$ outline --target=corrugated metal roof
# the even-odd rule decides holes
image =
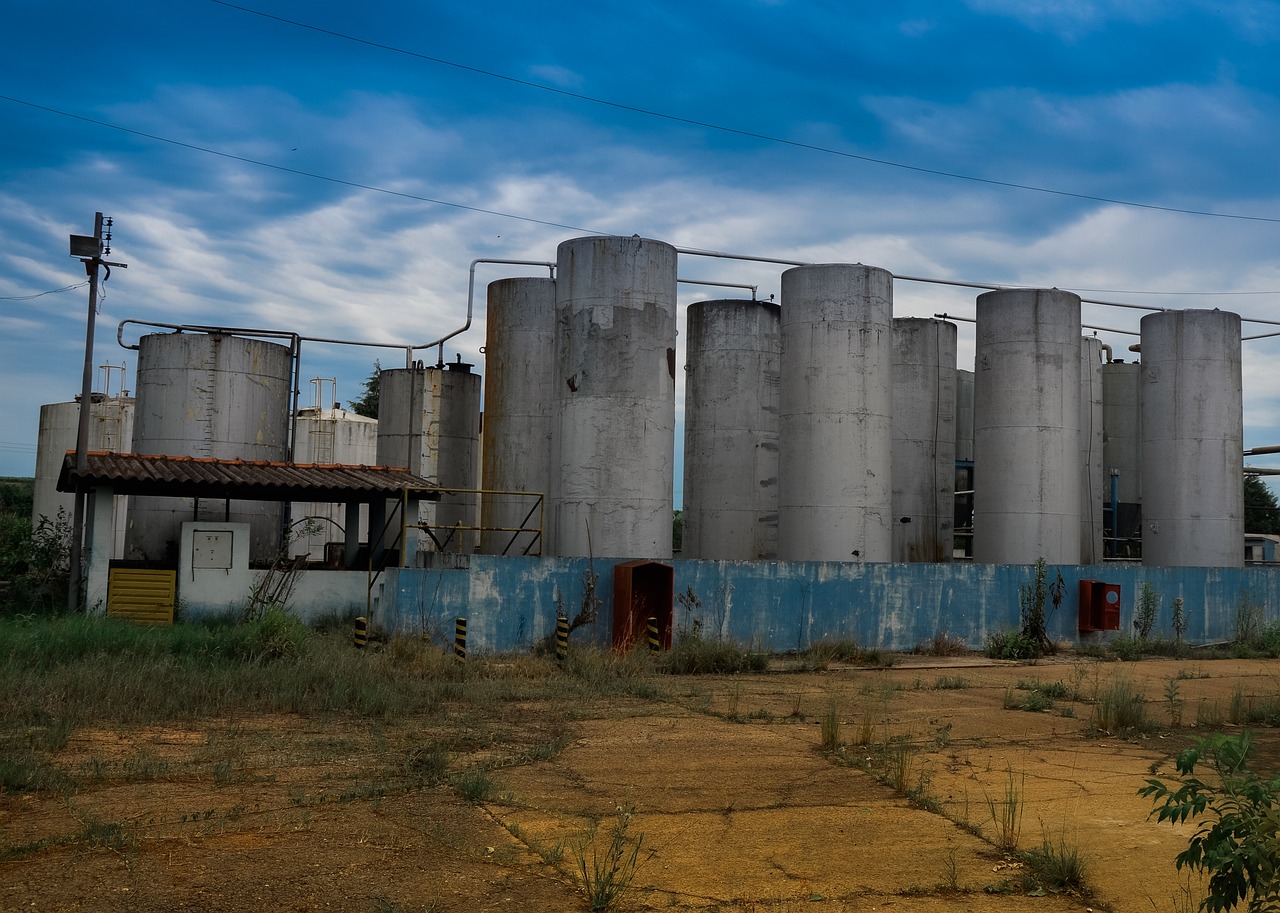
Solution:
[[[418,496],[431,501],[439,498],[439,489],[402,468],[335,464],[305,464],[103,452],[88,452],[84,474],[76,473],[74,450],[66,454],[58,482],[59,491],[75,491],[78,482],[86,487],[110,486],[119,494],[281,501],[364,501],[377,496],[395,496],[405,488],[430,489]]]

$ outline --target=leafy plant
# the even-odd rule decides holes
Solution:
[[[1094,725],[1096,730],[1109,734],[1116,734],[1135,730],[1140,731],[1146,729],[1148,725],[1145,709],[1145,695],[1134,686],[1128,679],[1121,678],[1114,681],[1106,688],[1100,691],[1094,710]]]
[[[1145,642],[1153,629],[1156,621],[1161,600],[1161,596],[1148,582],[1144,582],[1141,586],[1137,602],[1133,624],[1138,638]]]
[[[1138,793],[1154,802],[1153,816],[1159,821],[1178,825],[1192,818],[1200,822],[1186,849],[1175,860],[1177,868],[1209,873],[1208,892],[1198,908],[1209,913],[1229,911],[1246,902],[1249,913],[1280,909],[1280,836],[1280,775],[1264,780],[1248,767],[1253,748],[1251,732],[1232,736],[1217,734],[1201,740],[1177,756],[1178,782],[1172,786],[1152,777]],[[1197,777],[1195,768],[1203,762],[1213,771],[1210,782]]]
[[[1172,627],[1174,635],[1175,644],[1180,646],[1183,642],[1185,634],[1187,623],[1184,611],[1184,599],[1180,595],[1172,600]]]
[[[1051,596],[1050,587],[1046,584],[1047,570],[1042,556],[1036,563],[1032,583],[1019,588],[1021,615],[1021,633],[1026,640],[1035,645],[1037,657],[1054,651],[1054,646],[1047,633],[1045,607],[1045,602]],[[1061,595],[1054,602],[1055,607],[1060,603]]]
[[[640,854],[644,839],[643,834],[630,835],[629,829],[633,808],[619,806],[616,811],[617,816],[607,841],[602,848],[597,839],[598,826],[593,826],[572,846],[580,883],[591,911],[597,913],[611,909],[630,886],[641,863]]]
[[[995,830],[995,843],[1002,849],[1009,852],[1015,852],[1019,844],[1024,803],[1025,774],[1017,780],[1010,764],[1007,768],[1007,779],[1003,798],[994,799],[988,795],[986,800]]]
[[[987,635],[984,647],[984,653],[988,658],[1011,660],[1034,659],[1041,657],[1042,652],[1037,641],[1018,630],[1005,629],[991,632]]]

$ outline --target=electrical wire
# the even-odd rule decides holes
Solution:
[[[74,290],[85,287],[89,284],[89,279],[79,283],[28,295],[14,296],[0,296],[0,300],[9,301],[14,301],[29,300],[52,294]]]
[[[838,157],[945,178],[1088,201],[1177,214],[1266,223],[1280,223],[1280,217],[1254,216],[1236,213],[1223,213],[1159,205],[981,177],[884,159],[685,117],[583,94],[434,56],[362,38],[222,0],[208,0],[213,4],[343,40],[523,86],[598,105],[682,124]]]
[[[326,182],[332,184],[483,214],[513,219],[530,223],[605,236],[607,232],[447,201],[343,179],[275,164],[145,132],[6,95],[0,95],[0,100],[6,101],[146,139],[284,173]]]

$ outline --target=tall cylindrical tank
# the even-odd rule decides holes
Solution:
[[[434,485],[463,491],[442,494],[438,502],[421,502],[418,522],[428,524],[442,551],[470,553],[475,549],[478,516],[475,491],[480,418],[480,376],[459,360],[442,369],[436,366],[386,370],[380,374],[378,464],[403,467]]]
[[[1141,419],[1140,396],[1141,365],[1136,362],[1113,361],[1103,366],[1103,395],[1104,467],[1107,496],[1110,500],[1112,471],[1116,474],[1117,502],[1108,549],[1108,557],[1140,557],[1141,495]]]
[[[1142,317],[1142,369],[1141,373],[1143,564],[1154,566],[1242,567],[1244,559],[1241,322],[1237,314],[1215,310],[1187,310],[1150,314]]]
[[[57,483],[67,452],[75,449],[78,435],[80,402],[45,404],[41,407],[33,495],[32,525],[38,525],[43,517],[56,524],[60,510],[69,522],[74,512],[74,493],[57,491]],[[91,399],[88,451],[129,452],[132,444],[135,401],[130,397],[112,397],[102,393],[93,393]],[[114,500],[113,558],[123,557],[128,498],[118,495]]]
[[[893,560],[899,562],[951,562],[954,548],[953,522],[955,481],[955,424],[957,329],[954,323],[936,319],[908,317],[892,320],[894,348],[893,357],[893,415],[892,474]]]
[[[778,555],[780,559],[888,562],[892,557],[892,496],[890,471],[892,444],[892,275],[886,270],[860,265],[822,264],[791,268],[782,274],[779,509]]]
[[[133,450],[138,453],[228,459],[280,461],[287,459],[290,422],[291,349],[268,341],[212,333],[173,333],[144,335],[139,342]],[[203,519],[250,523],[250,560],[268,561],[276,554],[280,543],[280,505],[274,502],[206,500],[134,496],[130,503],[125,557],[161,562],[174,560],[183,521]]]
[[[555,284],[553,279],[532,277],[497,280],[488,286],[486,327],[482,486],[487,492],[500,491],[541,493],[544,499],[540,507],[535,497],[486,493],[481,504],[482,527],[480,552],[488,554],[541,554],[547,545],[533,532],[511,532],[543,523],[548,512],[545,498],[550,487],[554,388]]]
[[[687,308],[683,529],[682,557],[727,560],[757,560],[777,557],[780,307],[772,302],[740,300],[700,300]]]
[[[957,460],[969,462],[973,461],[974,419],[974,393],[975,375],[973,371],[956,369],[956,378],[955,456]]]
[[[1080,468],[1080,297],[1060,290],[1012,289],[984,293],[977,298],[974,440],[975,482],[974,559],[984,563],[1033,564],[1040,558],[1051,564],[1079,564],[1081,519]]]
[[[293,460],[303,464],[377,465],[377,420],[344,410],[334,404],[333,408],[311,407],[298,410]],[[347,513],[346,504],[322,502],[294,502],[291,507],[291,555],[307,554],[312,561],[327,560],[326,545],[344,542]],[[368,505],[360,505],[360,521],[362,529],[367,525]]]
[[[553,554],[568,556],[588,555],[662,559],[671,556],[674,453],[676,334],[676,249],[663,242],[635,237],[586,237],[561,242],[557,252],[555,413],[554,417],[550,538]]]
[[[956,456],[954,526],[957,554],[972,559],[973,529],[973,465],[974,371],[956,369],[956,421],[955,450]]]
[[[1103,560],[1103,505],[1108,495],[1104,477],[1103,454],[1103,397],[1102,378],[1103,356],[1102,341],[1092,335],[1081,339],[1080,436],[1081,492],[1081,564],[1100,564]]]

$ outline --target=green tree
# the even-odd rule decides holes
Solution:
[[[1200,822],[1188,845],[1175,859],[1176,866],[1209,873],[1208,894],[1199,905],[1207,913],[1227,913],[1245,902],[1248,913],[1265,913],[1280,910],[1280,857],[1275,853],[1280,845],[1276,830],[1280,822],[1280,774],[1265,781],[1247,766],[1253,751],[1251,735],[1247,730],[1238,735],[1215,734],[1182,751],[1177,758],[1178,782],[1175,789],[1158,779],[1149,779],[1139,795],[1153,799],[1157,821],[1179,824],[1191,818]],[[1203,761],[1213,772],[1208,782],[1196,776],[1196,766]]]
[[[373,372],[366,379],[363,386],[363,395],[357,399],[348,402],[349,409],[359,415],[371,418],[378,418],[381,367],[379,361],[375,360]]]
[[[1256,475],[1244,475],[1244,519],[1246,532],[1258,534],[1280,534],[1280,503],[1269,487]]]

